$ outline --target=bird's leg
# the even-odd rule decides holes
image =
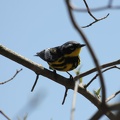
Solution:
[[[73,76],[68,72],[66,72],[70,75],[70,79],[73,80]]]
[[[49,65],[49,69],[53,70],[54,74],[55,79],[56,77],[56,70],[52,69]]]
[[[53,69],[54,75],[55,80],[57,76],[56,75],[56,70],[54,70]]]
[[[54,74],[56,74],[56,70],[53,70]]]

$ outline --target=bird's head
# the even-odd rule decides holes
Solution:
[[[85,46],[85,44],[81,44],[75,41],[70,41],[68,42],[64,43],[66,44],[61,45],[60,50],[61,48],[61,50],[65,56],[78,56],[80,52],[81,48]]]

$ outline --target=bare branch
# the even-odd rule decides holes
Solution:
[[[105,106],[99,105],[101,106],[101,110],[99,110],[89,119],[92,120],[99,120],[102,116],[104,114],[109,114],[110,112],[110,106]],[[111,120],[116,120],[116,117],[113,113],[110,119]]]
[[[106,18],[109,16],[109,12],[105,17],[98,19],[97,19],[91,23],[87,25],[82,27],[83,28],[89,27],[90,26],[97,22]]]
[[[100,7],[94,8],[90,8],[90,11],[93,12],[103,11],[104,10],[111,9],[115,10],[120,9],[120,5],[113,6],[111,2],[111,0],[110,1],[107,5]],[[78,8],[74,6],[71,4],[70,5],[71,9],[77,12],[88,12],[87,9],[82,8]]]
[[[94,69],[91,69],[83,73],[82,73],[79,75],[75,77],[74,78],[75,81],[78,79],[86,76],[97,71],[97,68],[92,68]],[[104,64],[100,66],[100,69],[102,69],[116,65],[120,64],[120,59],[109,63]]]
[[[117,103],[109,105],[109,109],[112,110],[120,110],[120,102],[118,103]]]
[[[31,90],[32,93],[34,89],[39,78],[39,75],[37,73],[36,79]]]
[[[99,113],[101,110],[104,111],[104,109],[106,109],[106,108],[103,108],[106,107],[105,105],[104,106],[101,103],[99,99],[96,98],[97,101],[94,101],[94,103],[93,103],[95,105],[95,104],[99,104],[98,110],[99,109]],[[107,109],[109,111],[105,112],[103,114],[105,114],[110,120],[114,120],[115,117],[113,113]],[[78,93],[81,92],[82,96],[84,92],[86,94],[87,91],[90,95],[91,93],[79,85],[79,87],[78,87]],[[92,102],[91,100],[96,100],[94,99],[95,97],[93,95],[92,96],[86,96],[86,98]],[[90,119],[90,120],[97,120],[97,119]],[[83,91],[86,91],[86,92]],[[97,102],[97,103],[96,102]],[[103,106],[103,107],[102,106]]]
[[[65,87],[65,91],[63,99],[62,104],[63,105],[67,96],[68,89],[69,88]]]
[[[99,120],[100,118],[103,114],[103,112],[102,111],[98,111],[89,119],[92,120]],[[114,120],[115,117],[114,117],[110,120]]]
[[[106,112],[107,112],[105,109],[103,111],[97,111],[92,118],[92,116],[90,120],[98,120],[104,114],[103,111]],[[119,110],[120,111],[120,103],[115,103],[115,104],[112,104],[107,107],[106,107],[108,110]],[[120,114],[117,116],[114,115],[113,116],[112,115],[110,120],[119,120],[118,116],[120,117],[119,115],[120,115]],[[109,113],[106,113],[106,114],[109,114]],[[101,107],[102,108],[102,107]],[[119,112],[118,113],[119,113]]]
[[[83,87],[87,88],[98,76],[98,74],[96,74],[90,81],[90,82]],[[116,68],[120,70],[120,68],[116,66],[111,66],[113,67],[110,67],[102,71],[102,73],[103,73],[111,69]]]
[[[94,12],[101,11],[107,9],[120,9],[120,5],[118,6],[112,6],[113,1],[111,0],[109,0],[107,5],[101,7],[93,8],[89,8],[88,4],[87,4],[86,0],[83,0],[84,3],[86,7],[86,9],[80,8],[76,8],[76,7],[71,4],[73,3],[70,4],[70,8],[75,11],[78,12],[88,12],[88,13],[94,20],[94,21],[87,25],[81,27],[84,28],[89,27],[95,23],[102,20],[107,18],[109,16],[109,12],[105,17],[99,18],[99,19],[94,16],[91,12],[91,11]]]
[[[86,1],[87,0],[83,0],[87,9],[88,14],[96,21],[98,20],[92,15],[92,14]]]
[[[56,73],[56,77],[54,74],[55,73],[45,68],[38,64],[33,62],[34,61],[29,60],[26,58],[16,53],[1,45],[0,46],[0,54],[20,64],[33,71],[37,74],[44,76],[47,78],[48,78],[53,81],[58,83],[68,88],[69,89],[70,89],[74,90],[75,82],[70,80],[68,79],[70,78],[66,78]],[[101,102],[93,96],[90,92],[83,88],[84,87],[79,86],[78,89],[78,93],[81,94],[94,104],[98,109],[102,109],[101,108],[100,106]],[[108,114],[105,115],[108,116],[110,118],[114,115],[111,112]],[[94,68],[92,72],[95,70],[96,72],[97,68]],[[117,61],[116,64],[118,64]],[[113,64],[115,63],[110,63]]]
[[[70,4],[70,8],[73,10],[81,12],[80,11],[84,12],[82,11],[87,12],[88,12],[88,14],[95,20],[93,22],[87,25],[82,27],[83,28],[89,27],[90,26],[97,22],[102,20],[108,17],[109,15],[109,13],[104,17],[97,19],[99,18],[97,18],[92,14],[90,9],[86,1],[87,0],[83,0],[86,7],[86,9],[78,9],[72,6],[74,5]],[[109,3],[108,5],[110,5]],[[107,5],[107,7],[108,7],[108,6]]]
[[[120,90],[118,91],[117,92],[113,94],[105,100],[107,101],[105,102],[108,102],[119,94],[120,94]]]
[[[109,105],[109,109],[112,110],[117,110],[116,116],[114,120],[119,120],[120,118],[120,102],[118,103],[114,103],[116,104]]]
[[[13,77],[3,82],[0,82],[0,85],[4,84],[8,82],[9,82],[14,79],[19,72],[22,71],[22,67],[20,70],[16,70],[16,72]]]
[[[1,109],[0,112],[7,120],[11,120]]]
[[[108,17],[109,14],[106,15],[106,16],[99,19],[98,19],[94,16],[93,15],[91,12],[87,3],[86,0],[83,0],[86,6],[88,14],[92,17],[95,21],[91,23],[88,25],[81,27],[84,28],[88,27],[99,21],[104,19]]]
[[[60,75],[59,76],[56,72],[56,78],[54,72],[51,71],[45,68],[41,65],[34,62],[24,57],[19,54],[18,54],[7,48],[1,45],[0,46],[0,54],[20,64],[33,71],[37,74],[40,75],[44,76],[50,79],[51,80],[52,80],[64,86],[68,86],[68,88],[70,87],[71,89],[71,85],[70,84],[74,85],[74,82],[69,80],[69,77],[68,79]]]

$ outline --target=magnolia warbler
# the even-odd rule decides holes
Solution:
[[[80,53],[82,47],[86,45],[85,44],[81,44],[75,41],[69,41],[63,44],[63,45],[51,48],[49,48],[35,54],[37,55],[34,56],[38,56],[49,64],[49,67],[55,71],[56,73],[56,70],[60,71],[64,71],[68,73],[70,76],[71,77],[73,76],[69,73],[67,72],[69,71],[75,69],[80,63],[79,53]]]

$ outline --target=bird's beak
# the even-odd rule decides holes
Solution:
[[[37,54],[33,56],[39,56],[39,53],[35,53]]]
[[[81,44],[80,47],[82,47],[87,46],[85,44]]]
[[[39,56],[37,54],[33,56]]]

